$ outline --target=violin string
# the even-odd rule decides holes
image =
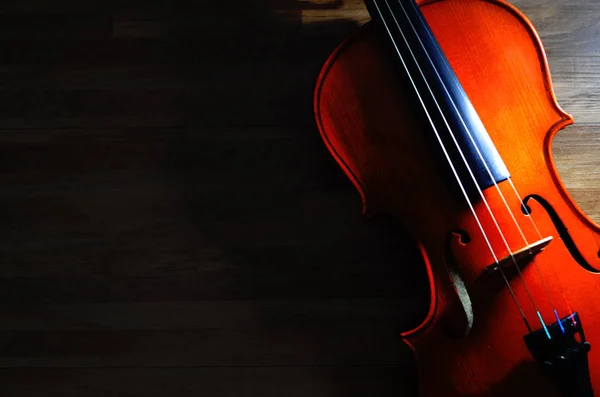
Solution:
[[[501,274],[527,328],[531,333],[532,330],[524,312],[501,266],[494,250],[481,223],[465,189],[450,157],[443,143],[432,119],[420,94],[416,84],[402,55],[393,39],[393,36],[383,14],[376,1],[372,1],[382,20],[383,24],[389,35],[401,61],[406,71],[419,100],[431,125],[437,139],[462,192],[480,230],[488,248],[491,253],[495,263]]]
[[[398,1],[413,30],[434,70],[442,87],[448,95],[453,106],[456,111],[463,126],[464,126],[468,136],[484,166],[488,174],[494,183],[495,188],[503,202],[526,247],[530,246],[529,242],[508,203],[497,182],[496,182],[486,161],[471,133],[462,115],[459,111],[455,103],[437,69],[418,33],[408,15],[404,6],[400,0]],[[533,254],[531,248],[529,250],[534,267],[541,281],[543,289],[552,307],[555,317],[560,325],[560,319],[557,310],[546,283]],[[415,12],[424,25],[427,24],[414,2],[410,1]],[[517,198],[523,207],[525,207],[517,191],[511,178],[509,176],[508,181],[517,195]],[[538,235],[541,240],[542,236],[532,217],[528,216]],[[429,29],[425,29],[428,34],[434,41],[435,39]],[[570,307],[563,292],[563,299],[568,308]]]
[[[405,36],[392,10],[388,1],[384,0],[390,12],[417,67],[429,91],[452,138],[465,165],[467,170],[470,175],[479,194],[499,234],[505,247],[508,251],[511,259],[517,270],[519,276],[524,286],[526,292],[536,312],[542,326],[546,331],[548,337],[550,338],[545,323],[533,296],[523,276],[517,261],[495,216],[481,189],[478,185],[477,181],[451,128],[445,116],[439,103],[436,99],[432,89],[427,80],[424,73],[419,64],[416,57]],[[399,4],[408,20],[409,18],[406,10],[399,0]],[[418,34],[411,23],[413,30],[418,38]],[[423,45],[423,47],[428,57],[429,55]]]
[[[530,211],[521,199],[521,195],[517,190],[512,180],[509,178],[509,183],[513,191],[527,213],[526,214],[540,239],[543,237],[539,229],[532,216]],[[567,307],[573,325],[576,325],[576,321],[574,317],[573,311],[564,291],[561,281],[558,275],[554,266],[551,266],[555,278],[558,284],[561,295],[563,300]],[[558,320],[559,325],[562,323]]]
[[[492,174],[484,157],[480,151],[467,126],[461,114],[456,107],[453,99],[450,95],[436,68],[428,54],[418,34],[417,36],[439,79],[457,112],[460,119],[465,128],[470,139],[484,165],[489,176],[493,179]],[[532,256],[532,261],[535,268],[542,283],[543,288],[550,303],[559,326],[563,329],[561,323],[559,315],[546,283],[530,247],[529,251]],[[502,200],[521,236],[527,247],[529,243],[525,235],[508,204],[504,195],[497,184],[494,179],[494,184]],[[562,299],[566,306],[572,320],[574,321],[573,311],[565,294],[562,284],[554,266],[550,266],[558,284]],[[511,178],[508,178],[508,182],[522,207],[528,211],[524,203]],[[527,212],[528,217],[539,238],[542,239],[542,234],[530,213]],[[412,6],[421,21],[426,24],[422,14],[419,11],[416,4],[411,1]],[[431,31],[426,29],[427,34],[433,38]],[[413,25],[409,18],[409,23],[417,33]]]

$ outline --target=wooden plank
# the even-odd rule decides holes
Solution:
[[[283,143],[293,140],[303,140],[312,142],[316,146],[317,141],[321,148],[319,133],[311,136],[306,133],[306,126],[245,126],[241,127],[229,126],[222,127],[212,126],[202,128],[188,127],[183,126],[174,128],[148,127],[138,129],[123,127],[111,129],[101,129],[92,127],[84,129],[33,129],[29,130],[17,129],[8,129],[0,130],[0,145],[5,147],[9,145],[22,145],[21,149],[25,150],[30,144],[33,148],[37,145],[54,145],[79,144],[90,147],[92,145],[103,145],[108,143],[119,144],[129,144],[133,143],[153,145],[160,143],[166,145],[175,142],[196,145],[201,144],[235,144],[254,143],[262,141],[274,143],[279,141]]]
[[[51,44],[36,39],[2,40],[4,55],[0,61],[0,67],[15,66],[40,72],[62,73],[76,67],[97,69],[109,66],[124,66],[156,64],[168,64],[180,67],[191,64],[187,71],[191,73],[195,72],[195,68],[220,62],[226,67],[228,62],[265,62],[276,59],[291,62],[288,66],[292,66],[296,62],[324,62],[324,58],[344,39],[356,30],[356,25],[344,23],[328,23],[323,26],[317,25],[304,29],[292,26],[276,25],[258,31],[250,36],[244,30],[228,31],[215,26],[216,31],[207,31],[194,36],[182,37],[175,36],[160,38],[113,37],[109,38],[81,37],[77,36],[53,39]]]
[[[99,0],[58,0],[50,3],[42,0],[23,0],[13,2],[9,1],[0,3],[0,13],[12,14],[46,13],[51,15],[77,14],[101,12],[110,8],[110,2]]]
[[[148,90],[135,92],[127,91],[122,92],[94,90],[82,91],[3,91],[0,95],[0,115],[2,128],[43,128],[47,127],[66,128],[74,128],[94,125],[107,127],[122,126],[132,127],[155,126],[163,126],[168,127],[181,125],[181,95],[177,92],[166,90]]]
[[[600,125],[591,125],[578,127],[572,126],[558,133],[553,143],[553,154],[559,173],[569,192],[583,211],[595,221],[600,224],[600,160],[598,156],[600,149]]]
[[[111,37],[112,20],[109,14],[55,15],[49,15],[44,13],[18,14],[4,14],[0,13],[0,40],[16,40],[25,40],[29,39],[40,40],[83,38],[106,38]]]
[[[361,25],[371,20],[365,6],[363,0],[327,1],[310,0],[299,2],[276,2],[273,8],[274,12],[287,23],[294,23],[299,21],[304,25],[328,23],[335,21],[341,21],[352,22],[358,25]]]
[[[196,246],[185,234],[191,232],[188,225],[180,221],[167,222],[162,216],[155,224],[132,226],[139,222],[131,221],[130,231],[126,231],[128,224],[118,225],[111,238],[108,231],[89,229],[78,232],[89,237],[69,237],[77,234],[77,230],[68,231],[56,230],[53,238],[43,240],[39,231],[29,240],[24,240],[24,234],[13,236],[4,243],[0,251],[8,264],[1,272],[1,278],[35,278],[44,276],[54,278],[53,282],[57,282],[62,278],[82,277],[81,283],[88,277],[89,282],[124,283],[137,281],[142,284],[144,277],[172,277],[171,281],[187,284],[194,280],[200,283],[199,290],[213,290],[216,286],[210,287],[210,283],[226,284],[244,276],[244,266],[253,266],[253,273],[262,278],[262,284],[292,283],[291,277],[296,277],[299,283],[321,284],[319,288],[326,289],[326,284],[334,279],[336,275],[350,277],[358,273],[364,278],[364,285],[374,281],[384,273],[397,276],[414,273],[407,270],[392,270],[393,261],[400,258],[389,258],[391,250],[397,251],[398,256],[405,249],[409,249],[408,244],[379,244],[373,232],[356,230],[353,237],[327,238],[326,234],[351,225],[335,223],[341,212],[332,216],[332,221],[323,224],[324,231],[315,236],[309,235],[309,228],[305,226],[296,233],[285,232],[285,237],[267,230],[264,236],[247,241],[239,231],[227,240],[247,258],[241,262],[233,262],[233,252],[207,242],[198,242]],[[343,251],[343,247],[362,242],[371,246],[367,248],[357,247]],[[336,286],[332,286],[332,292],[349,282],[351,286],[358,282],[345,281]],[[294,270],[277,269],[277,265],[292,266]],[[376,249],[387,249],[386,255],[375,253]],[[249,228],[256,228],[261,221],[256,219]],[[106,257],[113,257],[118,254],[107,267]],[[149,245],[142,253],[135,247]],[[64,258],[64,250],[71,251],[70,258]],[[25,230],[35,228],[22,223]],[[204,230],[209,230],[215,226],[207,225]],[[323,262],[319,265],[310,264],[314,261]],[[137,219],[142,217],[136,213],[132,215]],[[322,243],[314,242],[321,237]],[[326,249],[332,253],[322,253]],[[186,282],[185,276],[192,278]]]
[[[296,120],[296,125],[304,124],[313,119],[311,101],[316,75],[321,67],[320,63],[300,63],[287,67],[277,67],[288,63],[259,63],[220,66],[216,64],[199,67],[193,72],[193,66],[161,72],[160,67],[155,75],[150,74],[135,76],[135,68],[124,72],[104,72],[51,76],[23,75],[22,70],[7,75],[14,83],[6,83],[0,94],[0,128],[85,128],[91,125],[98,127],[169,127],[185,125],[286,125],[288,120]]]
[[[28,397],[45,397],[50,396],[73,397],[110,397],[135,396],[158,397],[197,397],[204,394],[213,397],[253,396],[270,397],[322,397],[359,395],[363,396],[376,395],[380,397],[397,396],[416,396],[415,371],[410,367],[358,367],[339,366],[327,367],[230,368],[142,368],[90,369],[78,368],[0,369],[0,381],[5,395],[18,395],[26,391]]]
[[[394,329],[354,323],[351,327],[346,325],[316,326],[299,325],[289,326],[272,325],[262,330],[241,329],[237,330],[209,329],[158,331],[139,331],[102,329],[78,331],[42,331],[0,332],[2,343],[0,350],[0,367],[170,367],[193,366],[283,366],[292,364],[299,366],[329,366],[338,364],[341,358],[346,365],[390,366],[411,364],[411,349],[403,343]]]
[[[6,183],[12,177],[11,173],[33,173],[40,170],[65,172],[63,177],[80,175],[86,173],[101,173],[111,169],[138,174],[151,173],[184,173],[192,169],[196,172],[203,172],[202,168],[209,163],[225,174],[241,170],[234,161],[238,161],[254,170],[246,170],[246,174],[273,173],[292,175],[302,181],[289,180],[289,183],[308,182],[303,174],[311,173],[310,177],[319,172],[321,167],[333,164],[323,149],[321,139],[316,132],[307,134],[304,129],[292,126],[288,128],[273,127],[235,128],[174,128],[91,130],[2,130],[0,141],[0,169]],[[215,182],[220,178],[224,185],[228,184],[227,178],[208,175],[210,170],[206,170],[206,177]],[[312,153],[316,156],[303,167],[297,166],[301,160]],[[255,178],[254,183],[259,183],[260,175],[243,175]],[[39,175],[42,183],[44,175]]]
[[[533,16],[537,13],[543,13],[546,9],[553,8],[557,6],[562,6],[566,7],[573,6],[573,8],[582,7],[594,7],[598,5],[595,1],[591,0],[573,0],[566,2],[567,1],[544,0],[505,0],[512,4],[516,7],[520,9],[529,6],[534,10],[537,10],[537,12],[532,12]]]
[[[549,59],[554,89],[559,103],[564,110],[573,115],[577,125],[588,124],[600,124],[600,78],[600,58],[596,57],[577,57],[555,56]]]
[[[24,306],[50,305],[68,302],[84,303],[89,302],[133,302],[148,301],[160,302],[232,299],[304,299],[356,297],[384,297],[395,298],[401,295],[426,301],[428,295],[424,289],[425,280],[417,278],[414,274],[407,274],[404,279],[385,272],[364,275],[355,273],[350,275],[342,274],[337,277],[317,280],[296,277],[292,274],[276,277],[270,279],[257,272],[242,276],[257,278],[257,282],[240,282],[239,278],[215,277],[168,277],[141,279],[105,279],[50,277],[35,279],[0,279],[1,292],[0,296],[3,300],[17,302]],[[407,261],[397,266],[415,266],[414,262]],[[364,276],[364,280],[348,281],[349,278],[359,279]],[[421,304],[420,308],[427,304],[414,302],[415,305]],[[344,277],[343,282],[336,282]],[[389,281],[381,281],[387,277]]]
[[[196,91],[188,92],[167,89],[123,90],[31,91],[0,91],[0,128],[7,129],[54,128],[85,128],[90,125],[107,128],[123,127],[131,128],[154,127],[158,126],[167,128],[188,125],[206,126],[215,125],[229,126],[234,125],[284,125],[285,120],[309,120],[311,113],[311,105],[299,106],[301,103],[310,104],[310,88],[301,93],[289,94],[285,86],[273,87],[273,96],[281,100],[277,101],[267,97],[252,98],[261,83],[255,80],[252,87],[239,87],[238,96],[232,96],[229,92],[223,91],[216,92],[212,98],[208,98]],[[292,85],[299,86],[304,82],[296,80]],[[239,109],[233,113],[227,109]],[[203,109],[203,113],[198,113],[198,109]]]
[[[598,34],[600,27],[600,4],[594,3],[579,6],[551,5],[544,7],[537,7],[529,5],[520,8],[528,16],[536,28],[550,57],[561,56],[569,57],[590,56],[600,56],[599,44],[600,40]]]
[[[36,284],[58,285],[76,282],[80,286],[72,286],[84,296],[92,294],[93,288],[85,293],[85,286],[104,286],[109,289],[103,293],[118,299],[118,295],[135,296],[134,289],[142,296],[152,297],[151,293],[173,285],[180,285],[178,291],[172,291],[175,297],[187,292],[193,292],[196,283],[195,295],[209,297],[215,293],[217,298],[223,295],[219,287],[237,296],[248,296],[251,285],[244,285],[243,276],[257,277],[256,283],[263,288],[261,295],[282,292],[286,295],[295,294],[334,296],[355,287],[363,294],[368,292],[377,295],[377,288],[381,288],[380,294],[406,294],[401,278],[418,275],[420,271],[393,268],[416,259],[408,244],[377,244],[376,236],[330,239],[324,236],[321,244],[312,244],[307,241],[282,245],[269,245],[269,240],[277,239],[276,235],[268,232],[257,242],[247,242],[234,237],[229,238],[229,244],[235,244],[235,248],[229,250],[199,242],[196,246],[185,235],[186,228],[167,228],[172,234],[160,233],[154,225],[139,229],[139,236],[131,237],[136,233],[115,232],[113,238],[103,238],[103,233],[90,231],[88,238],[69,238],[68,234],[58,231],[54,238],[40,241],[41,235],[23,241],[23,237],[14,237],[3,245],[2,254],[8,264],[2,271],[2,283],[7,285],[3,295],[18,293],[10,284],[19,284],[23,287],[37,288]],[[332,232],[343,225],[332,222],[322,226]],[[234,249],[247,257],[242,261],[233,262]],[[305,240],[320,238],[307,235],[306,229],[298,232],[298,240],[305,236]],[[347,249],[345,253],[342,248],[362,242],[369,247]],[[52,292],[52,288],[31,293],[43,296]],[[345,279],[327,289],[328,284],[335,283],[336,275]],[[248,248],[243,245],[254,243],[264,248]],[[400,283],[398,292],[391,288],[394,283]],[[65,249],[71,252],[68,258],[63,257]],[[407,258],[399,258],[404,248]],[[390,250],[397,251],[395,257],[391,257]],[[133,290],[126,294],[128,284]],[[135,247],[145,247],[142,253]],[[40,277],[50,278],[45,283]],[[377,254],[378,249],[388,251]],[[386,282],[384,276],[393,278]],[[363,280],[354,280],[359,275]],[[309,286],[312,290],[302,291]],[[114,258],[107,264],[107,258]],[[253,271],[244,270],[250,266]],[[321,252],[328,249],[329,254]]]
[[[18,302],[22,305],[50,304],[60,302],[100,302],[181,301],[215,299],[351,297],[355,296],[388,297],[426,295],[424,269],[417,259],[418,253],[403,230],[377,222],[362,223],[357,200],[351,196],[322,195],[293,210],[278,203],[275,211],[266,209],[274,203],[265,196],[264,209],[238,216],[248,210],[244,204],[225,205],[222,194],[214,196],[214,202],[190,200],[207,212],[190,215],[174,200],[171,207],[161,208],[170,196],[154,195],[154,204],[140,205],[136,194],[131,201],[123,196],[121,188],[98,188],[98,199],[77,202],[76,206],[62,205],[49,207],[45,202],[61,202],[40,196],[39,206],[28,200],[20,200],[23,213],[10,205],[12,218],[5,221],[2,252],[5,264],[0,281],[0,294],[3,302]],[[205,222],[216,207],[219,214],[214,222]],[[309,223],[301,216],[308,211],[315,217]],[[275,200],[292,200],[296,195],[280,196]],[[131,184],[132,191],[138,190],[140,185]],[[106,190],[117,193],[112,199]]]
[[[241,300],[196,301],[182,302],[148,302],[122,303],[116,302],[51,305],[28,307],[17,302],[4,302],[0,308],[0,332],[82,331],[107,330],[154,331],[211,329],[238,330],[242,329],[268,332],[267,327],[320,326],[346,326],[351,328],[358,324],[368,324],[374,327],[409,327],[414,325],[424,313],[419,305],[411,305],[413,298],[349,298],[307,300],[303,299]]]

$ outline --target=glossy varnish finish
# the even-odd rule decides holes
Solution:
[[[408,93],[409,82],[396,77],[372,27],[368,26],[339,47],[324,66],[315,95],[315,109],[320,130],[328,148],[361,193],[365,213],[390,213],[404,220],[419,242],[429,270],[431,301],[429,314],[420,327],[402,335],[415,351],[423,396],[473,395],[524,396],[536,392],[557,395],[556,390],[526,350],[522,337],[527,331],[509,291],[498,275],[484,275],[483,271],[494,259],[468,207],[451,196],[424,137],[429,129]],[[506,181],[483,193],[493,213],[493,219],[482,199],[473,205],[498,259],[520,249],[545,237],[554,237],[549,246],[522,270],[523,279],[508,272],[511,284],[529,322],[535,330],[541,326],[536,317],[536,308],[548,323],[554,322],[553,307],[564,317],[571,309],[580,313],[587,337],[593,346],[600,345],[600,314],[594,301],[588,298],[600,293],[600,279],[581,265],[600,270],[598,227],[572,201],[557,174],[550,150],[553,136],[562,128],[574,121],[556,103],[544,52],[535,30],[518,10],[499,0],[446,0],[421,3],[425,16],[508,168],[520,197],[539,195],[556,211],[575,243],[570,252],[549,215],[537,201],[530,199],[531,219],[520,210],[520,200]],[[453,286],[449,270],[458,274],[467,286],[472,304],[473,328],[468,323],[469,300],[458,296]],[[600,353],[592,347],[589,359],[594,388],[600,391]],[[516,227],[511,212],[523,233]],[[459,238],[458,231],[469,238]],[[572,256],[579,255],[579,264]]]

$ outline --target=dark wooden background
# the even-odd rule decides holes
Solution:
[[[312,92],[319,69],[331,50],[368,18],[361,1],[236,0],[187,3],[176,1],[25,0],[0,3],[0,395],[8,397],[66,396],[271,397],[414,396],[416,388],[412,357],[399,338],[399,332],[419,323],[428,305],[425,273],[405,232],[395,221],[380,217],[367,222],[360,217],[360,198],[324,148],[312,119]],[[559,136],[554,148],[561,173],[585,211],[600,220],[598,153],[600,146],[600,5],[594,0],[520,0],[514,2],[532,18],[546,45],[559,101],[580,123]]]

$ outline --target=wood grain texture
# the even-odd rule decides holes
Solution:
[[[360,199],[322,146],[312,115],[312,94],[318,71],[333,48],[369,18],[360,0],[220,2],[59,0],[52,2],[25,0],[0,3],[0,215],[0,391],[3,396],[312,396],[415,396],[413,358],[399,341],[398,334],[418,323],[428,309],[426,276],[406,232],[392,219],[365,221],[358,214]],[[516,2],[536,24],[546,45],[559,101],[578,123],[556,137],[555,155],[565,182],[586,212],[600,221],[599,184],[590,178],[598,168],[596,138],[600,130],[597,47],[598,5],[592,0],[560,1],[532,0]]]

